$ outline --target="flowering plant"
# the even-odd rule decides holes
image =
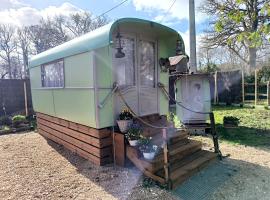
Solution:
[[[133,119],[133,115],[131,113],[128,109],[123,109],[119,115],[119,120],[129,120]]]
[[[137,124],[132,124],[129,128],[127,134],[126,133],[126,138],[129,140],[137,140],[141,138],[142,128]]]

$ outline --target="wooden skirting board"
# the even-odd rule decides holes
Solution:
[[[91,161],[98,165],[104,165],[112,162],[112,142],[111,131],[108,129],[100,129],[100,130],[89,127],[76,123],[44,114],[40,113],[37,113],[37,117],[38,131],[41,135],[49,139],[66,147],[66,148]]]

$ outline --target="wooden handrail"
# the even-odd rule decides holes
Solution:
[[[171,189],[172,185],[171,186],[170,173],[170,167],[169,158],[168,141],[168,136],[167,129],[162,129],[163,144],[164,160],[164,166],[165,178],[168,188]]]

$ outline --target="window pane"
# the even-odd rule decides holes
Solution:
[[[139,44],[139,48],[140,72],[140,84],[143,85],[148,86],[155,87],[155,44],[152,42],[144,41],[140,41]]]
[[[113,65],[115,68],[116,81],[117,81],[119,85],[126,86],[131,86],[135,85],[135,75],[134,71],[135,65],[135,43],[134,39],[122,37],[121,42],[123,49],[122,51],[125,53],[125,57],[121,58],[115,58],[115,54],[118,50],[114,48],[113,60],[114,64]],[[116,38],[114,40],[114,45],[118,42]]]
[[[42,83],[42,87],[64,87],[64,65],[63,61],[64,60],[48,64],[42,65],[41,69]]]

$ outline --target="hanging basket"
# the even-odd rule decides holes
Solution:
[[[126,133],[131,125],[132,125],[133,121],[131,120],[117,120],[117,123],[119,128],[122,133]]]

